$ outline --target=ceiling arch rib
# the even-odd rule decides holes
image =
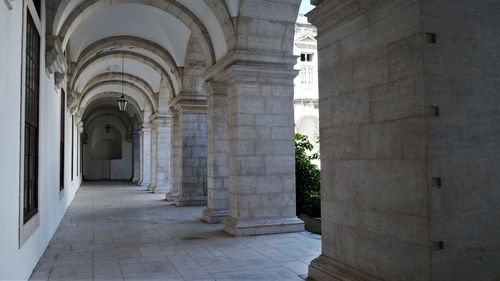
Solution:
[[[227,39],[234,37],[234,31],[231,20],[228,25],[224,25],[228,15],[226,9],[225,2],[218,0],[193,1],[191,0],[176,0],[182,5],[191,11],[195,16],[205,26],[214,48],[214,55],[217,60],[223,57],[228,52]],[[229,27],[229,29],[224,30],[223,26]]]
[[[125,121],[128,126],[132,127],[134,126],[133,121],[135,119],[139,119],[136,112],[134,107],[132,106],[124,111],[119,111],[116,105],[116,100],[109,98],[102,98],[92,102],[85,110],[82,115],[82,118],[88,120],[95,115],[101,114],[101,112],[109,112],[118,116]]]
[[[106,72],[95,76],[84,85],[82,92],[86,92],[93,86],[99,83],[109,81],[116,81],[121,82],[122,80],[126,82],[134,84],[142,90],[152,96],[154,96],[154,91],[148,83],[142,79],[136,76],[127,73],[113,72]]]
[[[81,64],[78,64],[75,68],[70,88],[81,93],[85,84],[91,79],[99,74],[112,71],[115,72],[121,72],[122,64],[125,61],[124,72],[139,77],[147,82],[155,92],[158,92],[160,86],[162,73],[167,78],[171,92],[174,93],[175,88],[166,69],[165,69],[157,62],[148,57],[132,52],[117,50],[99,54]]]
[[[128,87],[132,88],[140,92],[144,93],[148,100],[153,106],[154,104],[154,108],[157,108],[157,103],[158,105],[157,98],[153,92],[149,91],[141,85],[132,81],[117,79],[105,79],[107,80],[102,80],[98,82],[96,82],[89,86],[84,93],[90,91],[95,87],[97,87],[103,85],[115,85],[119,88],[123,86],[123,88]]]
[[[97,83],[90,87],[89,87],[87,91],[83,92],[80,98],[80,106],[82,102],[86,97],[95,93],[106,92],[116,92],[120,93],[116,98],[117,98],[123,93],[124,95],[127,94],[133,97],[137,101],[139,105],[144,105],[140,108],[144,109],[147,103],[155,113],[157,110],[157,99],[149,93],[144,92],[141,88],[134,84],[126,81],[113,80],[115,81],[105,81]]]
[[[85,116],[85,112],[86,112],[92,109],[94,104],[101,104],[104,102],[108,101],[108,105],[117,100],[115,99],[122,93],[116,92],[103,92],[99,93],[96,93],[92,95],[88,95],[85,100],[81,100],[78,106],[78,110],[82,113],[82,116]],[[129,100],[129,106],[127,106],[127,111],[132,111],[135,115],[140,123],[142,123],[144,119],[144,115],[143,114],[144,110],[138,102],[131,95],[123,94]]]
[[[111,13],[116,11],[118,7],[125,4],[139,6],[145,6],[153,8],[157,10],[163,11],[163,14],[169,14],[177,19],[186,27],[190,29],[192,35],[199,37],[204,50],[206,62],[208,66],[215,64],[215,52],[209,32],[201,20],[197,18],[195,14],[179,3],[172,0],[168,1],[132,0],[118,0],[114,1],[104,0],[90,0],[81,3],[73,10],[61,26],[57,34],[62,40],[63,49],[66,49],[66,46],[76,29],[81,25],[88,22],[86,19],[105,9],[113,6]],[[171,29],[160,30],[162,34],[176,33],[176,31]],[[179,66],[183,64],[178,61],[177,54],[173,56]],[[141,19],[147,18],[150,12],[142,15]],[[145,29],[141,29],[141,32],[138,36],[145,32]],[[124,14],[122,12],[120,16]],[[108,24],[114,24],[112,22]],[[130,26],[125,27],[130,28]]]
[[[111,110],[108,108],[104,108],[93,111],[92,113],[84,113],[85,126],[85,130],[95,119],[97,119],[101,117],[112,116],[120,120],[126,128],[130,131],[132,131],[133,127],[131,120],[120,114],[120,113],[115,110]]]
[[[131,36],[114,36],[99,40],[86,47],[79,55],[77,62],[77,66],[87,61],[97,55],[112,51],[125,50],[149,57],[154,61],[157,61],[161,66],[167,70],[168,75],[172,81],[177,81],[173,83],[174,96],[183,90],[180,87],[182,86],[181,79],[181,71],[170,53],[166,49],[155,43],[142,38]]]

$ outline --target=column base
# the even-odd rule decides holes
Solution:
[[[229,216],[229,210],[214,210],[207,207],[203,210],[202,215],[202,219],[206,222],[210,224],[215,224],[220,223]]]
[[[207,204],[207,197],[205,196],[194,197],[188,198],[184,198],[181,196],[182,197],[177,197],[175,201],[174,200],[174,205],[179,207],[186,206],[206,206]]]
[[[304,222],[296,217],[286,218],[273,218],[267,219],[245,220],[240,220],[230,217],[223,221],[223,230],[230,234],[234,236],[247,236],[269,234],[286,233],[295,232],[299,232],[304,231]]]
[[[175,202],[178,197],[178,193],[169,192],[165,194],[165,200],[168,201]]]
[[[152,183],[148,185],[147,190],[149,192],[155,193],[154,192],[156,188],[156,184]]]
[[[139,179],[137,183],[138,186],[142,186],[143,180],[144,179]]]
[[[155,188],[152,192],[158,194],[167,194],[169,191],[169,189],[165,188],[160,188],[159,187]]]
[[[132,177],[132,182],[138,184],[139,180],[139,178],[135,177],[133,179]]]
[[[312,280],[337,281],[382,281],[382,279],[377,278],[365,273],[358,270],[348,265],[338,262],[331,258],[327,257],[321,254],[319,257],[310,262],[309,269],[308,278]]]

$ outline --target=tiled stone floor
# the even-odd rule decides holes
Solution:
[[[220,225],[211,225],[200,222],[202,207],[176,207],[162,200],[162,195],[146,193],[136,186],[125,184],[85,184],[80,189],[57,231],[32,275],[30,280],[303,280],[307,274],[307,267],[310,261],[319,255],[321,246],[320,236],[305,232],[300,233],[245,237],[233,237],[223,232]]]

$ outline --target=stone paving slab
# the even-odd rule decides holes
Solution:
[[[148,193],[133,185],[123,184],[114,185],[93,183],[82,186],[68,210],[57,231],[33,273],[30,280],[197,280],[304,280],[309,262],[321,253],[321,237],[308,232],[246,237],[233,237],[222,231],[222,225],[207,224],[201,221],[201,213],[204,207],[176,207],[162,199],[162,195]]]

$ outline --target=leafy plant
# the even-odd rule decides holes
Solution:
[[[313,149],[313,145],[309,142],[308,137],[297,133],[295,136],[295,159],[296,181],[296,207],[297,214],[306,214],[313,217],[321,217],[320,198],[320,171],[316,165],[311,162],[319,157],[318,153],[309,154]]]

